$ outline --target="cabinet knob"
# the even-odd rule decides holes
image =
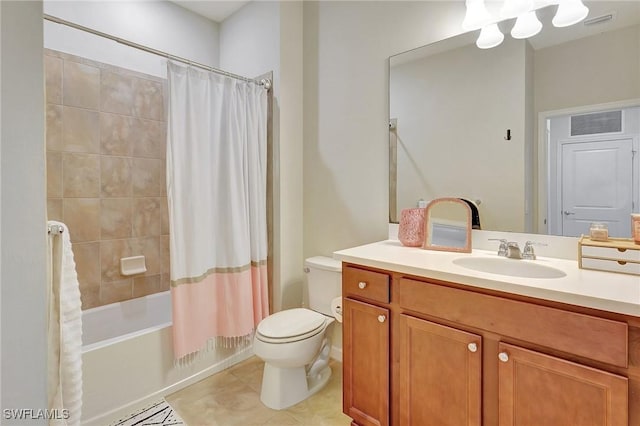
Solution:
[[[367,285],[367,283],[365,282],[360,282],[359,281],[358,286],[361,289],[365,289]]]
[[[478,349],[478,348],[477,344],[472,342],[468,344],[468,350],[471,352],[475,353]]]
[[[505,352],[500,352],[498,356],[499,360],[503,362],[507,362],[509,359],[509,357],[507,353]]]
[[[386,316],[384,315],[379,315],[378,317],[378,321],[381,323],[385,322],[386,318]]]

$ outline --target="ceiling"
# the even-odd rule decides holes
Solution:
[[[213,21],[220,23],[236,11],[248,3],[250,2],[248,1],[237,0],[225,1],[183,0],[170,0],[174,3],[184,8],[188,9]]]

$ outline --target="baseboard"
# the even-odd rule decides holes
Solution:
[[[331,358],[337,361],[342,362],[342,348],[340,347],[332,346],[331,349],[330,354],[330,358]]]
[[[102,426],[114,423],[119,419],[133,413],[142,408],[157,400],[206,378],[211,375],[222,371],[253,356],[253,348],[250,346],[239,352],[171,385],[154,392],[146,396],[132,402],[126,404],[82,422],[82,426]]]

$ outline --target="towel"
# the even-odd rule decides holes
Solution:
[[[48,330],[48,398],[49,408],[54,414],[49,424],[57,426],[73,426],[80,425],[82,398],[82,316],[79,286],[68,228],[61,222],[49,221],[48,226],[59,226],[64,231],[60,234],[50,235],[48,239],[49,249],[48,275],[49,279],[48,299],[49,305]]]

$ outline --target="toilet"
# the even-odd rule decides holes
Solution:
[[[307,398],[322,388],[331,377],[331,370],[328,364],[331,344],[327,331],[335,320],[332,310],[332,301],[341,296],[341,263],[331,258],[318,256],[305,259],[306,280],[309,308],[297,308],[285,310],[275,313],[262,320],[257,327],[253,343],[254,354],[265,361],[261,393],[261,401],[269,408],[280,410],[291,406]]]

